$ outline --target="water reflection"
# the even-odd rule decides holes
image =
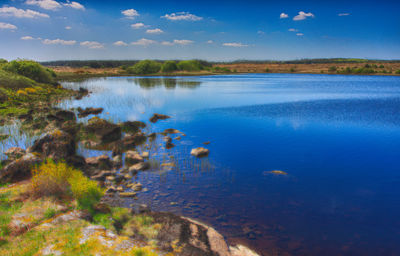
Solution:
[[[174,89],[177,87],[192,89],[194,89],[200,86],[202,82],[198,81],[192,81],[173,78],[168,78],[162,77],[164,78],[137,78],[127,79],[128,82],[134,83],[145,89],[150,89],[163,86],[167,89]]]

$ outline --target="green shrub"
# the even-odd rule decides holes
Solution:
[[[57,211],[53,208],[49,208],[45,211],[44,216],[46,219],[49,219],[55,216],[56,212]]]
[[[161,71],[165,73],[168,73],[173,72],[178,70],[178,67],[175,61],[166,61],[162,64],[161,69]]]
[[[395,74],[400,74],[400,70],[396,70]]]
[[[81,171],[74,169],[63,162],[57,163],[50,159],[48,159],[40,166],[32,170],[32,178],[31,182],[32,188],[32,195],[37,197],[44,196],[53,196],[60,197],[71,196],[77,200],[78,206],[80,208],[93,212],[93,206],[98,203],[103,195],[104,191],[98,186],[97,182],[88,179]]]
[[[158,62],[151,60],[143,60],[141,61],[140,61],[133,66],[128,68],[127,70],[129,73],[138,74],[151,74],[158,73],[161,69],[161,64]]]
[[[9,72],[27,77],[37,82],[42,83],[52,84],[56,81],[54,79],[56,75],[55,72],[49,69],[44,67],[38,63],[33,61],[25,60],[16,60],[3,64],[2,69]]]
[[[269,67],[268,69],[267,67],[265,70],[266,73],[269,73],[270,71]]]
[[[381,64],[379,67],[379,68],[383,68],[381,69],[385,68],[384,65]]]
[[[230,69],[226,67],[221,67],[217,66],[213,68],[213,71],[219,73],[230,73],[231,71]]]
[[[184,61],[180,61],[177,65],[178,69],[182,71],[199,71],[203,69],[203,65],[197,60],[186,60]]]
[[[336,72],[337,71],[337,67],[336,66],[332,66],[330,67],[329,68],[329,72]]]
[[[19,89],[23,88],[32,87],[36,85],[36,82],[26,77],[13,73],[8,72],[4,70],[0,69],[0,85],[3,87],[15,89]]]

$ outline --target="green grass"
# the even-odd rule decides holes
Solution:
[[[0,69],[0,87],[16,89],[18,89],[30,87],[37,85],[37,83],[31,79],[28,78],[20,75],[5,71],[5,70]]]

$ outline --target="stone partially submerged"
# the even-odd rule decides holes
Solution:
[[[191,150],[191,155],[198,157],[204,157],[209,155],[209,150],[203,147],[197,147],[199,148],[195,148]]]
[[[170,118],[171,117],[166,115],[160,114],[155,113],[149,120],[151,121],[149,122],[155,123],[159,120],[165,120]]]
[[[89,120],[87,125],[84,127],[86,132],[87,136],[93,136],[99,141],[102,143],[108,143],[122,139],[121,138],[121,128],[117,125],[100,118],[96,117],[94,117]]]

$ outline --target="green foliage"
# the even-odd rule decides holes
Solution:
[[[337,67],[336,66],[333,66],[329,67],[328,71],[329,69],[329,72],[336,72],[337,71]]]
[[[383,66],[382,64],[378,67],[382,69],[385,68],[384,65]]]
[[[395,74],[400,74],[400,70],[396,70]]]
[[[293,67],[292,68],[291,67],[289,71],[293,73],[294,72],[297,70]]]
[[[41,165],[32,171],[32,178],[31,182],[32,186],[32,194],[35,196],[50,196],[63,197],[71,195],[77,200],[78,206],[80,208],[93,212],[94,205],[97,204],[103,195],[104,191],[100,188],[96,182],[88,179],[81,171],[74,169],[63,162],[57,163],[50,159],[48,159]]]
[[[14,60],[2,66],[2,69],[9,72],[27,77],[37,82],[42,83],[52,84],[56,81],[54,79],[56,75],[53,71],[47,68],[44,68],[43,66],[36,62],[27,60]]]
[[[199,71],[203,70],[204,66],[202,65],[200,61],[196,60],[186,60],[184,61],[180,61],[177,65],[179,70],[184,71]]]
[[[231,71],[230,69],[226,67],[221,67],[217,66],[213,68],[213,72],[222,73],[230,73]]]
[[[270,71],[269,67],[268,69],[267,67],[265,70],[266,73],[269,73]]]
[[[49,208],[45,211],[44,216],[46,219],[49,219],[55,216],[56,212],[57,211],[53,208]]]
[[[95,213],[93,216],[93,221],[96,225],[97,224],[101,225],[108,229],[112,229],[113,225],[113,220],[110,214],[102,213]]]
[[[162,64],[161,69],[161,71],[164,73],[168,73],[173,72],[178,70],[178,67],[175,61],[166,61]]]
[[[13,73],[8,72],[4,70],[0,69],[0,86],[7,88],[19,89],[22,88],[31,87],[37,84],[36,83],[36,82],[26,77]]]
[[[340,74],[372,74],[377,72],[368,64],[364,65],[366,66],[360,68],[354,67],[348,67],[345,69],[337,70],[337,73]]]
[[[130,67],[126,70],[130,73],[137,74],[151,74],[158,73],[161,69],[161,64],[158,62],[151,60],[143,60],[141,61],[140,61],[131,67]]]

